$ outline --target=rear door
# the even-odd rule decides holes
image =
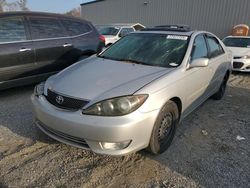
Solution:
[[[63,69],[68,66],[67,58],[66,58],[68,54],[73,48],[71,39],[68,36],[66,32],[59,19],[52,17],[29,16],[28,18],[31,35],[32,38],[36,56],[36,66],[38,67],[37,72],[38,74],[42,74],[50,72],[56,72]]]
[[[226,54],[223,49],[218,40],[213,36],[208,34],[207,36],[206,34],[206,38],[209,50],[209,66],[211,73],[213,76],[210,83],[209,88],[210,93],[212,94],[218,90],[218,88],[222,82],[223,79],[225,75],[227,68],[227,61]]]
[[[35,57],[34,51],[32,43],[29,39],[27,28],[25,22],[24,17],[1,17],[0,20],[0,83],[6,81],[17,79],[33,75],[35,67],[34,65]]]
[[[88,22],[82,20],[66,18],[61,18],[61,21],[68,34],[71,38],[73,46],[73,50],[71,52],[68,56],[68,62],[74,63],[75,62],[82,56],[86,57],[94,54],[97,52],[100,42],[99,35],[96,30],[95,32]]]

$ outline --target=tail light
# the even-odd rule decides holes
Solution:
[[[102,35],[100,35],[99,38],[104,44],[105,42],[105,37]]]

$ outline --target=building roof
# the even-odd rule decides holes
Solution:
[[[81,6],[90,4],[97,3],[105,0],[93,0],[95,1],[85,2],[87,3],[82,3]]]

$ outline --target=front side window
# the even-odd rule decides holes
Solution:
[[[197,36],[194,42],[193,50],[192,55],[192,60],[198,59],[201,58],[207,58],[208,56],[208,51],[205,39],[203,35],[198,35],[200,36]]]
[[[188,41],[189,37],[187,36],[171,35],[163,34],[137,33],[133,33],[121,39],[110,47],[99,56],[100,57],[113,60],[122,61],[126,63],[133,63],[153,66],[168,67],[176,67],[180,65],[186,53],[186,50],[188,45]]]
[[[31,34],[33,39],[47,39],[52,38],[65,37],[62,26],[61,26],[59,21],[57,19],[51,18],[42,18],[30,17],[29,20],[31,30]]]
[[[225,38],[223,41],[226,46],[231,47],[237,47],[246,48],[250,48],[250,38],[246,38],[234,37],[236,38],[231,37],[229,38]]]
[[[25,27],[22,18],[1,18],[0,21],[0,43],[6,42],[10,42],[23,41],[27,39],[26,36]]]
[[[213,37],[209,37],[211,36],[207,37],[208,47],[209,45],[210,51],[210,56],[211,58],[216,57],[224,53],[224,51],[222,47],[219,43],[217,39]]]
[[[132,28],[127,28],[128,33],[134,32],[134,29]]]
[[[83,34],[91,31],[91,27],[86,23],[84,23],[79,21],[69,20],[62,20],[62,22],[67,31],[70,36],[75,36]]]
[[[116,36],[118,34],[119,30],[119,28],[113,27],[103,27],[99,29],[99,33],[103,35],[109,35]]]
[[[123,28],[123,30],[122,28],[119,35],[121,36],[119,37],[123,37],[129,34],[129,32],[127,28]]]

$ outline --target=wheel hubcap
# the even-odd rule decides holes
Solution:
[[[158,138],[159,142],[162,142],[164,139],[165,138],[170,134],[172,126],[173,120],[173,115],[171,113],[167,113],[162,120],[161,123],[158,134]]]

